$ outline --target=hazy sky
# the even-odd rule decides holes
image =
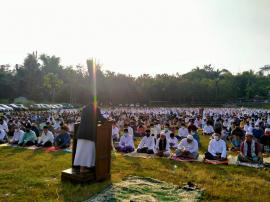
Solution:
[[[44,53],[60,57],[63,65],[85,64],[86,58],[95,57],[103,64],[103,69],[135,75],[146,73],[152,74],[161,73],[185,73],[197,66],[202,66],[207,63],[219,68],[226,68],[235,73],[249,69],[257,70],[266,64],[270,64],[270,0],[127,0],[76,0],[72,1],[66,0],[0,0],[0,64],[21,64],[27,53],[37,50],[39,54]]]

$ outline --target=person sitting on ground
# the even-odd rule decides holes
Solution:
[[[221,137],[222,140],[226,141],[229,133],[226,127],[224,126],[222,126]]]
[[[240,149],[240,153],[238,156],[238,161],[242,162],[259,163],[263,163],[263,160],[261,152],[261,148],[259,144],[253,139],[253,135],[252,132],[248,131],[245,136],[245,140],[242,143]]]
[[[170,129],[170,124],[168,123],[166,123],[164,127],[164,131],[163,129],[165,136],[166,134],[166,138],[169,139],[170,135],[172,132]]]
[[[212,135],[214,132],[213,126],[209,124],[212,123],[208,120],[205,127],[203,129],[203,134],[205,135],[212,136]]]
[[[3,144],[7,142],[7,137],[6,133],[4,129],[0,129],[0,144]]]
[[[255,126],[252,131],[254,140],[259,143],[260,143],[261,137],[263,136],[264,132],[262,128],[260,128],[259,124],[256,123]]]
[[[133,139],[134,135],[134,131],[132,127],[131,128],[130,124],[125,124],[125,126],[124,127],[128,129],[128,133]]]
[[[143,137],[145,133],[145,129],[144,129],[143,125],[139,125],[138,129],[137,127],[137,133],[136,131],[137,135],[137,136],[142,137]]]
[[[177,157],[181,157],[193,159],[197,159],[198,157],[198,144],[196,140],[197,139],[194,139],[192,135],[188,135],[187,138],[182,139],[178,146],[178,149],[176,151],[176,155]]]
[[[47,126],[49,131],[51,131],[55,136],[56,134],[54,128],[51,124],[50,122],[46,122],[46,126]]]
[[[12,138],[10,142],[10,144],[17,144],[22,140],[24,133],[23,129],[22,131],[18,126],[15,126],[14,129],[14,133]]]
[[[116,150],[119,152],[129,153],[134,151],[134,145],[133,136],[130,135],[128,130],[126,127],[124,130],[124,134],[121,136],[120,141],[118,147],[116,147]]]
[[[199,148],[201,146],[200,139],[199,135],[196,129],[194,128],[192,128],[191,131],[190,136],[191,134],[196,141],[197,141],[198,145]]]
[[[164,132],[161,132],[160,134],[160,138],[158,138],[158,141],[157,139],[154,152],[157,156],[164,157],[162,156],[166,157],[169,157],[170,155],[170,147],[168,142],[166,138],[166,136]]]
[[[175,136],[174,133],[171,133],[169,139],[168,137],[168,142],[170,146],[171,149],[176,149],[178,145],[178,140]]]
[[[8,132],[8,125],[6,121],[2,118],[0,118],[0,129],[3,129],[7,134]]]
[[[154,139],[157,137],[157,133],[158,133],[156,128],[152,122],[150,125],[150,133],[152,137],[153,135]]]
[[[41,137],[38,140],[38,146],[43,147],[49,147],[53,145],[54,141],[54,137],[52,132],[48,130],[48,128],[49,127],[45,126],[44,125],[43,130]]]
[[[32,123],[32,125],[31,130],[35,132],[36,136],[39,137],[39,128],[38,128],[36,123]]]
[[[234,128],[231,133],[231,137],[234,135],[239,137],[240,140],[244,140],[243,139],[245,135],[244,131],[240,128],[240,123],[236,121],[233,123]]]
[[[112,124],[112,137],[113,141],[118,141],[119,139],[119,128],[117,126],[115,122]]]
[[[62,125],[64,126],[61,126],[61,131],[59,135],[55,138],[55,146],[62,148],[68,148],[70,145],[70,139],[71,141],[70,134],[68,132],[68,127],[66,125]]]
[[[263,146],[263,152],[265,152],[270,153],[270,128],[266,128],[265,131],[264,135],[261,137],[261,143]]]
[[[19,145],[22,146],[31,146],[36,144],[37,138],[37,137],[34,131],[31,130],[31,124],[27,124],[25,130],[25,132],[22,139],[20,140]]]
[[[180,140],[187,137],[189,133],[187,128],[184,122],[183,123],[182,121],[181,126],[178,131],[178,136],[177,136]]]
[[[139,145],[138,146],[137,151],[138,153],[142,153],[153,154],[154,152],[155,143],[154,136],[150,135],[150,131],[148,128],[145,132],[145,136],[142,139]]]
[[[220,131],[216,130],[214,135],[214,139],[211,139],[208,146],[208,150],[205,154],[205,159],[212,160],[216,160],[223,161],[227,160],[227,150],[226,144],[224,140],[220,139],[221,136]]]
[[[191,133],[191,131],[197,131],[198,129],[194,124],[194,120],[192,120],[194,119],[190,120],[188,127],[188,132]]]
[[[232,147],[231,146],[231,151],[239,151],[240,149],[241,142],[240,137],[236,135],[232,135],[231,141]]]

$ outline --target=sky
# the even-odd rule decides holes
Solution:
[[[103,69],[137,76],[143,74],[153,75],[163,73],[173,74],[177,72],[183,74],[198,66],[202,67],[206,64],[211,64],[215,67],[221,69],[225,68],[235,73],[251,69],[256,71],[261,67],[270,63],[270,0],[264,0],[71,0],[0,0],[0,64],[22,64],[27,54],[36,51],[40,54],[44,53],[61,57],[61,65],[70,65],[85,64],[86,59],[94,57],[101,64]]]

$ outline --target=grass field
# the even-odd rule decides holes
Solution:
[[[196,183],[200,188],[204,190],[203,201],[250,201],[254,202],[263,201],[270,201],[270,171],[268,170],[234,166],[223,166],[209,165],[201,163],[181,163],[162,158],[160,159],[143,159],[139,158],[125,157],[120,154],[112,153],[112,161],[111,180],[106,182],[88,185],[74,185],[67,183],[61,183],[60,179],[61,171],[71,166],[71,154],[62,152],[48,153],[41,151],[36,151],[7,147],[0,147],[0,201],[82,201],[88,199],[95,193],[101,190],[109,184],[115,182],[119,182],[125,176],[132,175],[150,177],[169,182],[177,185],[181,185],[189,181]],[[205,150],[209,141],[208,137],[201,137],[202,145],[201,153]]]

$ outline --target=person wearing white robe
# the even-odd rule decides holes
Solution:
[[[134,135],[134,131],[132,127],[128,126],[128,132],[129,134],[133,139]]]
[[[116,147],[117,151],[126,153],[133,152],[134,150],[134,144],[133,137],[128,133],[128,129],[124,129],[124,135],[121,136],[119,144],[117,148]]]
[[[170,156],[170,147],[168,141],[166,140],[166,136],[164,132],[161,132],[160,137],[157,141],[155,147],[154,153],[158,156],[163,157],[163,156],[168,157]]]
[[[194,139],[192,135],[188,135],[187,138],[182,139],[178,146],[178,149],[176,151],[176,156],[179,157],[185,157],[195,159],[198,157],[198,144],[197,140]]]
[[[138,146],[137,151],[138,153],[142,153],[153,154],[154,152],[155,144],[154,135],[153,137],[150,133],[150,130],[146,130],[146,134],[142,139],[139,145]]]
[[[1,129],[0,130],[0,144],[5,143],[7,140],[6,134],[5,130]]]
[[[46,126],[44,126],[43,131],[41,136],[38,140],[38,144],[39,146],[48,147],[53,145],[54,140],[54,136],[52,132],[48,130],[48,127]]]
[[[119,139],[119,129],[116,124],[113,124],[112,127],[112,139],[118,141]]]
[[[9,130],[8,129],[8,125],[6,121],[2,119],[0,119],[0,129],[3,129],[7,134]]]
[[[168,142],[170,146],[170,148],[177,148],[178,144],[178,140],[174,135],[174,133],[171,133],[169,139],[168,137]]]
[[[12,144],[17,144],[22,141],[23,135],[24,135],[24,131],[23,131],[17,126],[15,126],[14,130],[15,128],[15,130],[12,138],[10,142]]]
[[[210,140],[208,147],[208,151],[205,154],[205,158],[211,160],[226,160],[227,158],[227,149],[225,141],[220,138],[221,135],[219,133],[215,133],[214,138],[215,139]]]
[[[203,128],[203,131],[204,135],[212,135],[214,132],[213,125],[212,127],[208,121],[207,125]]]
[[[189,133],[187,127],[186,129],[185,123],[182,123],[181,126],[178,131],[178,135],[180,138],[181,139],[182,139],[188,136]]]

